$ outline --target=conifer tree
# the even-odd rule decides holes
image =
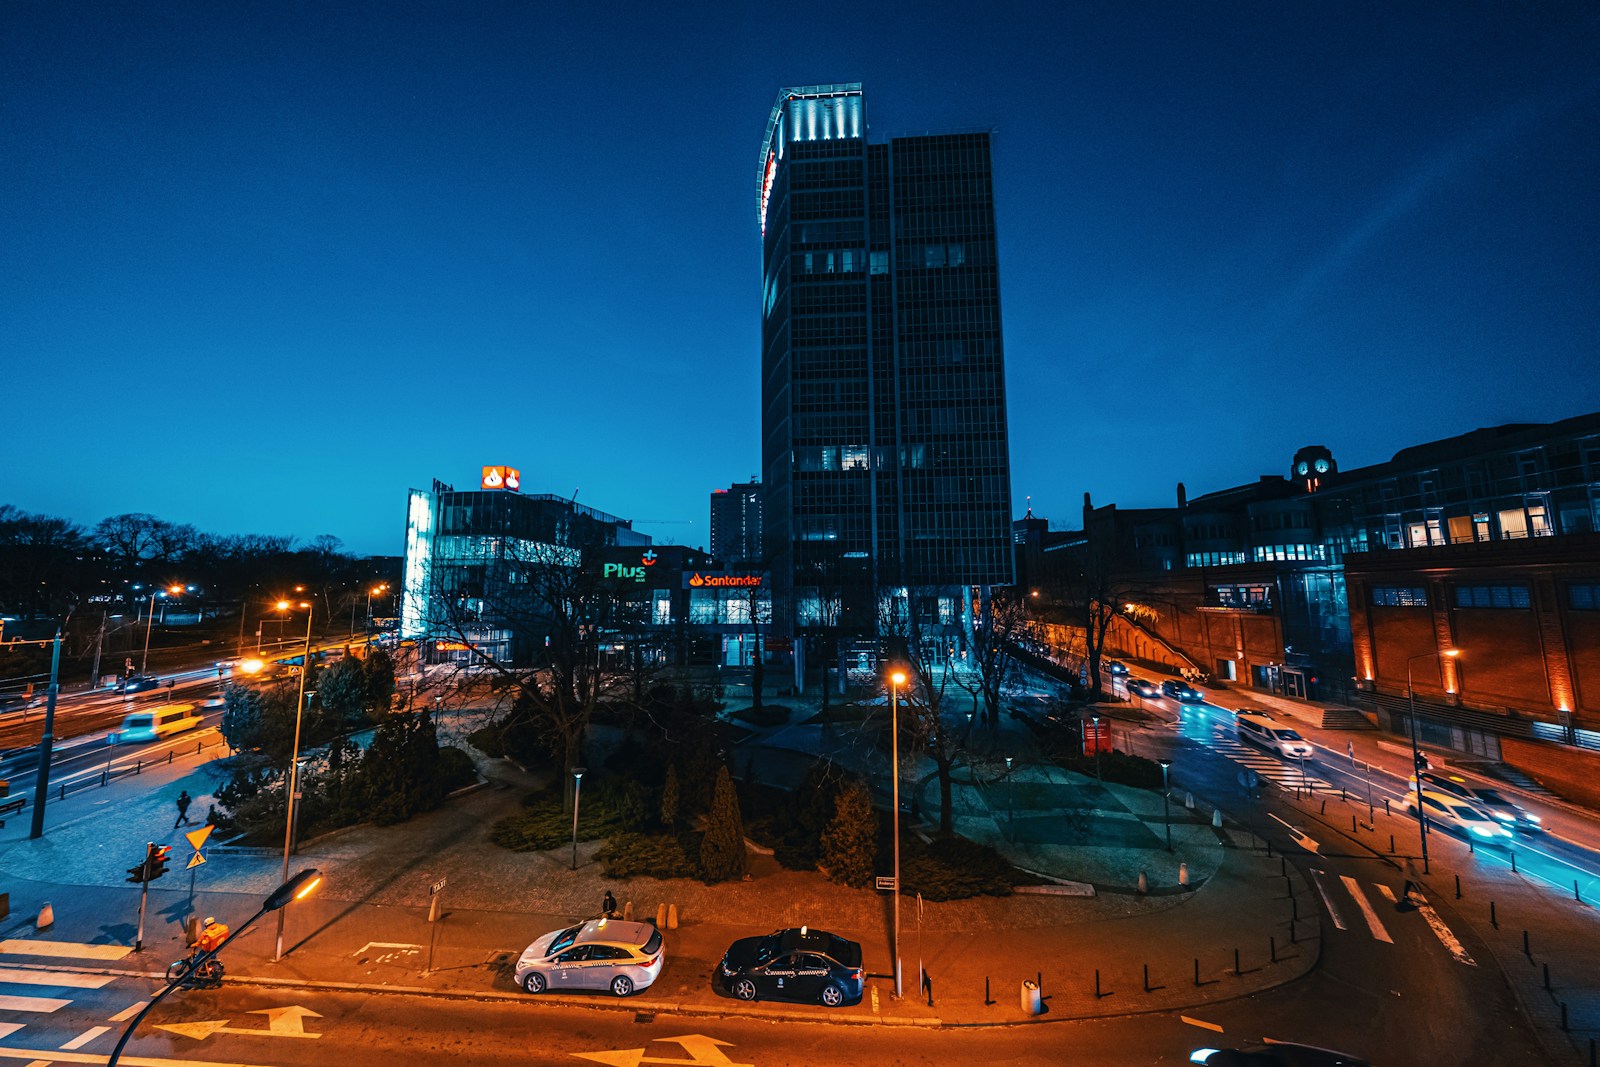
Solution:
[[[666,773],[661,797],[660,818],[662,825],[670,830],[676,826],[679,818],[680,796],[678,777],[675,765],[669,764]]]
[[[718,770],[706,833],[700,846],[700,860],[703,876],[709,884],[740,877],[745,871],[745,848],[743,838],[742,822],[737,795],[730,775],[725,765]]]
[[[823,834],[821,845],[821,863],[832,881],[859,888],[871,882],[875,873],[877,852],[878,822],[866,784],[858,779],[852,779],[841,788],[836,797],[834,817]]]

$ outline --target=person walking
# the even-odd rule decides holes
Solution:
[[[174,824],[174,829],[181,825],[191,825],[187,812],[193,800],[185,789],[180,794],[176,801],[178,817]]]
[[[1355,766],[1355,757],[1353,745],[1353,740],[1347,740],[1347,751],[1351,765]]]

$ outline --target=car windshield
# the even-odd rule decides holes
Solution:
[[[1512,806],[1511,803],[1504,795],[1493,789],[1481,788],[1476,790],[1479,797],[1486,802],[1497,805],[1506,806]]]
[[[128,716],[126,724],[129,728],[148,727],[151,723],[151,716],[147,714]]]
[[[761,941],[756,948],[754,958],[756,964],[764,964],[773,958],[779,950],[780,945],[778,936],[769,936]]]
[[[547,951],[547,955],[552,955],[563,950],[572,945],[582,927],[576,926],[560,932],[552,942]]]
[[[1278,730],[1278,737],[1283,740],[1290,741],[1299,741],[1304,739],[1295,730],[1291,729]]]

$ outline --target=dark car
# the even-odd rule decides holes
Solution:
[[[1128,668],[1122,662],[1114,660],[1107,663],[1107,669],[1111,675],[1124,675],[1128,674]]]
[[[779,997],[795,1000],[816,1000],[829,1007],[860,1001],[865,986],[860,944],[827,932],[803,927],[779,930],[765,936],[739,939],[731,945],[717,969],[721,986],[741,1000],[752,1001],[760,997]]]
[[[1155,685],[1148,680],[1131,676],[1125,681],[1129,693],[1145,698],[1158,696],[1158,691]]]
[[[126,677],[117,687],[117,691],[126,695],[157,688],[160,683],[157,678],[150,676],[136,674]]]
[[[1161,690],[1163,695],[1175,698],[1182,703],[1199,703],[1204,701],[1204,696],[1181,680],[1169,679],[1162,683]]]

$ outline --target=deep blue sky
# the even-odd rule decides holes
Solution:
[[[216,531],[338,535],[356,552],[400,553],[406,489],[438,477],[466,487],[484,462],[520,465],[527,492],[557,492],[630,518],[663,541],[705,542],[708,491],[758,471],[759,254],[753,199],[760,136],[780,86],[862,80],[873,134],[993,126],[1015,503],[1071,526],[1087,489],[1099,504],[1164,505],[1181,479],[1192,495],[1285,470],[1297,446],[1325,442],[1347,468],[1381,460],[1407,445],[1506,421],[1549,420],[1600,409],[1600,10],[1587,3],[866,4],[122,3],[5,0],[0,28],[0,501],[86,521],[135,509]]]

